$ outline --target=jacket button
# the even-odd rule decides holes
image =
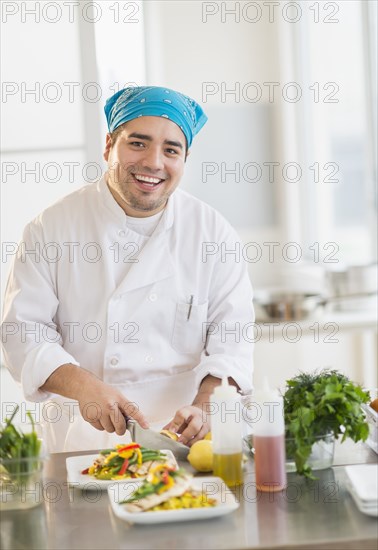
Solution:
[[[116,357],[112,357],[114,358],[111,358],[110,363],[112,366],[116,366],[119,362],[119,361]]]
[[[145,362],[148,363],[152,363],[153,361],[153,357],[149,355],[148,354],[145,358]]]
[[[126,233],[125,230],[120,230],[119,229],[118,234],[120,237],[125,237]]]
[[[157,300],[157,295],[154,293],[153,293],[149,295],[149,299],[152,303],[153,302]]]

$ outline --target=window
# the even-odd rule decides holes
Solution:
[[[146,75],[143,8],[141,0],[127,3],[114,2],[110,6],[107,1],[99,3],[105,6],[102,12],[102,17],[94,24],[95,36],[97,69],[100,85],[103,92],[102,97],[104,105],[106,99],[127,85],[146,85]],[[106,121],[102,110],[101,123],[101,131],[103,137],[107,133]]]
[[[326,243],[335,242],[338,250],[335,258],[341,263],[350,265],[375,261],[376,247],[375,239],[377,215],[374,184],[376,176],[376,132],[375,128],[377,95],[376,86],[376,34],[377,30],[376,3],[352,1],[345,2],[315,2],[320,11],[335,9],[330,22],[320,20],[318,24],[310,24],[304,17],[298,29],[297,54],[298,74],[307,87],[307,92],[299,119],[300,135],[302,139],[301,154],[307,173],[307,180],[301,190],[301,202],[305,215],[302,221],[303,240],[309,245],[317,241],[323,251]]]

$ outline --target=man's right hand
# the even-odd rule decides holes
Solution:
[[[88,422],[95,428],[99,430],[104,430],[110,433],[116,432],[119,435],[123,435],[126,430],[126,420],[130,417],[136,420],[143,428],[147,428],[148,424],[142,413],[139,410],[137,404],[129,401],[116,389],[95,378],[85,388],[78,399],[80,411],[84,419]]]
[[[84,419],[97,429],[111,433],[115,432],[119,435],[123,435],[126,430],[126,421],[128,417],[135,419],[143,428],[148,428],[148,424],[144,416],[139,410],[138,405],[126,399],[124,395],[113,387],[108,385],[86,370],[71,364],[64,364],[54,371],[41,388],[45,391],[59,394],[78,401],[80,411]]]

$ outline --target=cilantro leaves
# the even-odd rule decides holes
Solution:
[[[355,442],[367,439],[369,430],[361,404],[366,403],[370,400],[369,393],[363,390],[360,386],[353,383],[344,375],[335,370],[322,369],[322,371],[313,373],[302,373],[287,381],[287,387],[284,396],[284,408],[286,432],[286,438],[293,438],[292,442],[287,450],[287,454],[294,457],[298,473],[310,479],[316,479],[307,461],[311,453],[311,448],[317,437],[332,433],[337,438],[342,434],[342,442],[349,437]]]

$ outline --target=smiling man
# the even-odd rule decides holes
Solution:
[[[186,141],[182,131],[176,124],[163,118],[144,116],[125,123],[120,128],[121,132],[115,132],[115,137],[108,134],[106,143],[105,158],[110,168],[108,172],[107,182],[111,192],[118,203],[125,211],[127,215],[135,217],[145,217],[154,215],[161,211],[165,206],[169,197],[178,185],[183,174],[186,155]]]
[[[21,383],[27,400],[48,401],[53,419],[44,414],[51,451],[92,449],[109,446],[126,432],[126,417],[132,417],[144,428],[150,424],[181,433],[180,441],[189,445],[204,437],[210,428],[210,417],[206,414],[211,393],[224,375],[243,392],[250,392],[252,377],[252,339],[246,329],[253,321],[252,292],[245,265],[237,253],[239,242],[237,234],[216,210],[178,188],[193,138],[206,122],[206,115],[194,100],[170,89],[157,87],[138,87],[121,90],[107,101],[105,109],[109,129],[104,154],[109,169],[98,182],[83,187],[45,210],[25,228],[23,240],[11,271],[4,304],[3,344],[6,363],[14,378]],[[49,252],[52,248],[61,252],[52,258]]]

